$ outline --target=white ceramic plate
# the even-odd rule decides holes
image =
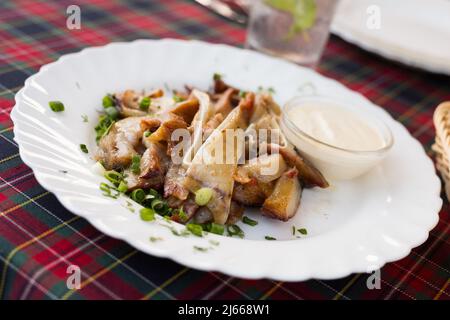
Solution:
[[[405,128],[380,108],[336,82],[307,69],[257,53],[221,45],[215,45],[194,41],[164,40],[141,40],[129,43],[116,43],[67,55],[41,69],[39,73],[26,80],[25,87],[16,95],[16,105],[12,112],[15,136],[23,161],[33,169],[37,179],[42,186],[54,193],[61,203],[72,212],[89,220],[96,228],[109,235],[126,241],[143,252],[172,259],[189,267],[209,271],[216,270],[230,275],[247,278],[270,278],[289,281],[297,281],[312,278],[328,279],[342,277],[354,272],[367,272],[386,263],[406,256],[412,248],[424,242],[430,230],[436,225],[441,204],[440,185],[432,163],[418,142],[412,138]],[[275,98],[282,104],[295,95],[303,84],[310,83],[317,87],[318,94],[333,97],[359,105],[384,120],[391,128],[396,141],[391,153],[381,165],[362,178],[349,182],[335,183],[328,190],[312,189],[304,192],[299,213],[287,223],[258,217],[256,213],[247,213],[260,222],[256,227],[242,226],[246,233],[246,240],[211,235],[201,238],[195,236],[183,237],[174,236],[161,218],[155,222],[140,221],[139,214],[128,211],[125,199],[115,200],[103,197],[98,187],[103,178],[90,170],[95,161],[79,150],[79,144],[86,143],[92,155],[95,148],[94,128],[103,94],[131,88],[140,89],[170,85],[173,89],[188,84],[207,89],[214,72],[222,73],[227,82],[247,90],[255,90],[259,85],[276,88]],[[54,114],[48,107],[49,100],[59,100],[65,103],[66,111]],[[292,225],[308,229],[308,235],[298,238],[292,236]],[[279,241],[263,240],[266,235],[276,237]],[[151,242],[148,237],[162,237],[161,241]],[[89,116],[88,124],[81,121],[84,114]],[[193,247],[211,248],[201,253]],[[218,241],[219,245],[212,244],[210,240]],[[173,223],[177,229],[183,226]]]
[[[340,0],[332,26],[332,31],[346,40],[372,52],[379,54],[387,58],[430,71],[439,73],[450,74],[450,61],[449,57],[450,47],[450,0],[444,0],[344,0]],[[371,29],[367,27],[368,18],[374,13],[367,8],[376,5],[380,10],[380,29]]]

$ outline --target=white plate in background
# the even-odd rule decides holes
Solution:
[[[340,0],[332,26],[332,32],[340,36],[344,39],[367,50],[393,60],[429,71],[450,75],[450,0]],[[372,29],[367,27],[367,21],[372,12],[368,13],[368,7],[376,5],[380,10],[380,29]]]

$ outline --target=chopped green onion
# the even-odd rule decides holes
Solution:
[[[208,248],[206,247],[193,246],[194,250],[201,252],[207,252],[208,250]]]
[[[178,103],[184,101],[185,99],[175,94],[174,93],[173,98],[174,102]]]
[[[144,221],[151,221],[155,219],[155,213],[152,209],[148,208],[144,208],[140,210],[140,218]]]
[[[62,102],[58,101],[50,101],[49,104],[49,106],[53,112],[61,112],[65,110],[64,104]]]
[[[144,132],[144,137],[149,137],[152,133],[153,132],[147,131]]]
[[[248,225],[252,226],[256,226],[258,223],[258,221],[253,220],[246,216],[244,216],[242,220],[242,222]]]
[[[220,235],[223,235],[225,229],[223,225],[218,224],[214,223],[209,223],[207,229],[208,232]]]
[[[128,190],[128,187],[126,182],[122,180],[119,184],[118,188],[117,189],[119,192],[124,193]]]
[[[101,138],[107,134],[112,126],[115,122],[115,120],[104,114],[99,117],[99,121],[95,128],[96,134],[96,138],[97,144]]]
[[[221,80],[222,76],[220,73],[214,73],[213,76],[213,80],[214,80],[216,81]]]
[[[240,92],[239,90],[239,97],[244,98],[245,98],[245,97],[247,93],[247,92],[241,90]]]
[[[276,238],[269,236],[265,236],[265,239],[268,240],[276,240]]]
[[[184,211],[183,206],[181,206],[178,211],[178,216],[182,222],[186,221],[188,218],[187,214]]]
[[[113,99],[111,95],[107,95],[103,97],[102,102],[103,107],[106,108],[114,106],[114,104],[115,104]]]
[[[304,228],[300,228],[302,229],[298,229],[298,232],[303,235],[307,235],[307,230]]]
[[[80,144],[80,148],[82,152],[87,153],[88,153],[88,150],[86,145],[84,144]]]
[[[154,189],[149,189],[148,193],[155,198],[156,198],[160,197],[159,192]]]
[[[162,200],[156,199],[151,202],[151,208],[157,212],[164,210],[165,206],[165,204]]]
[[[114,107],[107,107],[105,110],[105,112],[111,119],[116,120],[119,116],[119,111]]]
[[[145,200],[146,195],[143,189],[136,189],[132,191],[130,196],[135,202],[140,203]]]
[[[120,193],[113,187],[112,187],[105,183],[101,183],[100,186],[100,190],[103,191],[103,195],[109,197],[116,199],[117,199]],[[112,192],[114,191],[115,193]]]
[[[292,235],[295,235],[296,231],[296,230],[295,226],[292,226]]]
[[[137,154],[135,156],[134,154],[132,158],[131,171],[135,174],[139,174],[140,172],[140,166],[141,156]]]
[[[122,175],[116,171],[112,170],[108,171],[107,170],[104,174],[104,177],[109,181],[116,185],[118,185],[122,179]]]
[[[201,225],[197,224],[196,224],[191,223],[186,225],[187,230],[188,230],[193,234],[197,236],[202,237],[203,233],[203,229]]]
[[[228,234],[231,236],[237,236],[241,238],[242,238],[244,237],[244,233],[240,227],[236,225],[228,225],[227,228]]]
[[[88,122],[89,120],[87,115],[81,115],[81,116],[83,120],[83,122]]]
[[[203,187],[205,188],[201,188],[195,192],[195,201],[197,205],[201,206],[205,206],[211,199],[213,195],[213,190],[210,188]]]
[[[148,110],[151,103],[151,99],[148,97],[144,97],[140,102],[139,107],[141,110],[146,111]]]

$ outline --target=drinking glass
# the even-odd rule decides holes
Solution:
[[[330,25],[338,0],[252,0],[250,4],[249,21],[247,35],[247,47],[269,54],[281,57],[302,65],[310,67],[315,67],[320,59],[323,50],[329,36],[329,31]]]

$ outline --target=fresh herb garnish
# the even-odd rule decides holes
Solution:
[[[100,190],[103,191],[103,195],[107,197],[112,197],[110,198],[116,199],[119,197],[120,193],[116,188],[109,185],[103,182],[101,183],[100,184]]]
[[[214,223],[215,222],[210,222],[212,223],[205,224],[204,227],[205,230],[211,233],[217,234],[219,235],[223,235],[225,230],[225,228],[223,225]]]
[[[182,222],[185,222],[188,218],[187,214],[184,211],[183,206],[181,206],[178,210],[178,216]]]
[[[88,116],[86,115],[81,115],[83,122],[85,122],[85,123],[89,121]]]
[[[140,210],[140,218],[144,221],[153,221],[155,218],[155,211],[149,208],[144,208]]]
[[[116,120],[119,116],[119,112],[116,107],[107,107],[106,109],[105,107],[105,112],[108,117],[113,120]]]
[[[203,235],[203,229],[201,225],[192,223],[190,223],[186,225],[186,229],[190,231],[193,234],[199,237],[202,237]]]
[[[276,240],[276,238],[269,236],[265,236],[265,239],[268,240]]]
[[[164,239],[161,237],[155,237],[151,236],[150,238],[149,236],[149,240],[152,242],[162,241]]]
[[[298,232],[303,235],[307,235],[307,229],[303,228],[299,228],[301,229],[298,229]]]
[[[148,137],[153,133],[151,132],[147,130],[147,131],[144,132],[144,137]]]
[[[106,108],[114,106],[115,104],[114,100],[111,95],[107,94],[109,95],[104,96],[102,100],[102,104],[104,108]]]
[[[53,112],[61,112],[65,110],[64,104],[62,102],[58,101],[50,101],[49,104],[49,106]]]
[[[202,252],[206,252],[210,249],[209,248],[197,246],[193,246],[193,248],[197,251]]]
[[[222,78],[222,74],[218,73],[214,73],[213,76],[213,80],[216,81],[221,80]]]
[[[139,174],[140,172],[140,166],[141,156],[137,154],[132,156],[132,163],[130,168],[133,173],[135,174]]]
[[[292,226],[292,235],[295,235],[296,231],[296,227],[294,226]]]
[[[202,188],[201,188],[195,192],[195,201],[197,205],[201,206],[205,206],[211,199],[213,195],[213,190],[210,188],[204,187]]]
[[[86,145],[84,144],[80,144],[80,148],[82,152],[87,153],[88,153],[88,150]]]
[[[136,189],[132,191],[130,195],[131,199],[138,203],[142,203],[144,200],[146,196],[145,191],[142,189]]]
[[[239,93],[239,97],[241,98],[245,98],[245,97],[247,93],[246,91],[240,90]]]
[[[151,103],[151,101],[150,97],[146,97],[142,98],[142,99],[139,104],[139,108],[144,111],[147,111],[148,110]]]
[[[220,242],[218,241],[213,240],[209,240],[209,243],[215,246],[219,246]]]
[[[100,139],[108,133],[112,126],[115,122],[115,119],[113,119],[107,115],[105,114],[104,114],[99,117],[99,121],[96,127],[95,126],[96,136],[96,142],[98,143]]]
[[[122,174],[114,170],[109,170],[111,171],[105,171],[104,176],[105,178],[116,186],[118,186],[122,180],[123,178]]]
[[[258,223],[258,221],[248,218],[250,217],[244,216],[243,215],[242,222],[244,223],[251,226],[256,226]]]
[[[121,180],[117,189],[119,192],[123,193],[127,192],[128,188],[127,184],[123,179],[122,182]]]
[[[236,225],[228,225],[227,227],[227,231],[228,233],[231,237],[236,236],[242,238],[244,237],[244,233],[240,227]]]
[[[177,103],[181,102],[185,100],[184,98],[179,96],[175,94],[174,93],[173,98],[174,102]]]

